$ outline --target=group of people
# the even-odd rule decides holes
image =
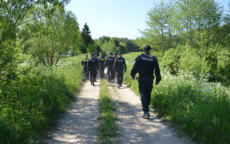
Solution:
[[[156,77],[156,81],[155,85],[158,85],[161,80],[160,68],[159,67],[158,63],[157,58],[151,55],[151,50],[154,48],[152,48],[148,45],[144,47],[144,52],[135,59],[135,62],[130,74],[133,80],[135,80],[135,77],[136,73],[139,73],[139,78],[137,78],[137,79],[139,83],[139,90],[141,98],[142,106],[142,110],[144,111],[144,115],[142,117],[147,120],[150,116],[149,111],[149,107],[151,99],[151,94],[153,86],[154,75],[154,73]],[[89,75],[87,73],[89,69],[91,83],[93,86],[97,73],[98,69],[99,70],[101,78],[103,78],[104,70],[107,66],[107,77],[109,82],[113,81],[115,77],[116,76],[118,87],[119,89],[122,85],[123,79],[123,74],[124,70],[126,72],[127,67],[126,66],[125,59],[121,57],[123,55],[120,53],[118,53],[118,57],[113,57],[112,53],[105,59],[103,55],[101,53],[99,58],[97,59],[95,54],[91,54],[91,59],[86,58],[88,58],[87,54],[85,59],[82,60],[82,64],[84,68],[84,74],[85,76]]]
[[[115,54],[111,53],[109,55],[105,60],[105,58],[101,52],[99,58],[97,58],[95,53],[92,53],[90,59],[88,59],[88,55],[82,60],[83,70],[84,75],[85,79],[90,79],[91,85],[95,86],[94,85],[95,80],[96,82],[96,79],[98,72],[101,79],[104,77],[104,71],[107,67],[107,78],[109,83],[114,82],[115,82],[115,78],[116,76],[116,81],[118,85],[118,88],[122,87],[123,77],[124,70],[126,72],[127,67],[126,66],[125,60],[126,59],[122,58],[122,54],[120,51],[118,54],[118,57],[116,53]]]

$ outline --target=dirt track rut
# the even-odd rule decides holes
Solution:
[[[96,125],[97,119],[99,115],[99,109],[98,100],[99,96],[100,82],[95,82],[95,87],[91,86],[89,81],[87,81],[83,86],[83,87],[80,94],[77,99],[76,103],[73,106],[68,112],[65,117],[60,119],[60,124],[57,131],[52,132],[51,137],[50,135],[51,138],[46,141],[47,143],[52,144],[74,144],[78,143],[83,144],[91,144],[96,143]]]

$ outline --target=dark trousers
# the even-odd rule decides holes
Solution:
[[[89,77],[88,72],[88,71],[87,67],[83,67],[83,74],[86,79],[88,79],[88,75]]]
[[[96,74],[96,69],[90,69],[90,78],[91,84],[94,84],[94,82],[96,78],[97,72]]]
[[[99,68],[99,73],[101,80],[104,76],[104,65],[100,65]]]
[[[112,80],[115,79],[115,71],[113,69],[111,72],[111,78]]]
[[[107,78],[109,82],[111,81],[112,69],[112,67],[107,67]]]
[[[143,111],[148,112],[149,110],[149,106],[151,99],[151,94],[153,86],[153,81],[154,77],[150,75],[148,76],[144,76],[140,77],[139,84],[139,90],[141,98],[142,106]]]
[[[123,80],[123,70],[121,71],[115,71],[116,78],[117,80],[117,84],[120,85],[122,84]]]

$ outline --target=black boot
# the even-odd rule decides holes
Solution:
[[[143,114],[142,118],[147,119],[151,118],[150,117],[150,116],[149,112],[144,112],[144,116]]]

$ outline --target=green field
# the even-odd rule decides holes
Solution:
[[[159,86],[154,86],[151,96],[151,106],[156,110],[159,115],[163,116],[175,124],[180,128],[181,132],[191,136],[191,139],[196,140],[200,142],[207,143],[230,143],[230,109],[229,92],[228,88],[221,85],[221,83],[213,83],[203,80],[199,80],[195,79],[192,75],[186,76],[182,74],[176,76],[170,74],[170,72],[165,69],[161,67],[161,71],[162,79]],[[142,53],[130,53],[123,56],[126,58],[128,70],[124,76],[124,81],[135,93],[139,95],[138,82],[131,79],[130,73],[136,56],[140,55]],[[152,55],[157,55],[154,51]],[[160,66],[162,65],[162,61],[160,61]]]

